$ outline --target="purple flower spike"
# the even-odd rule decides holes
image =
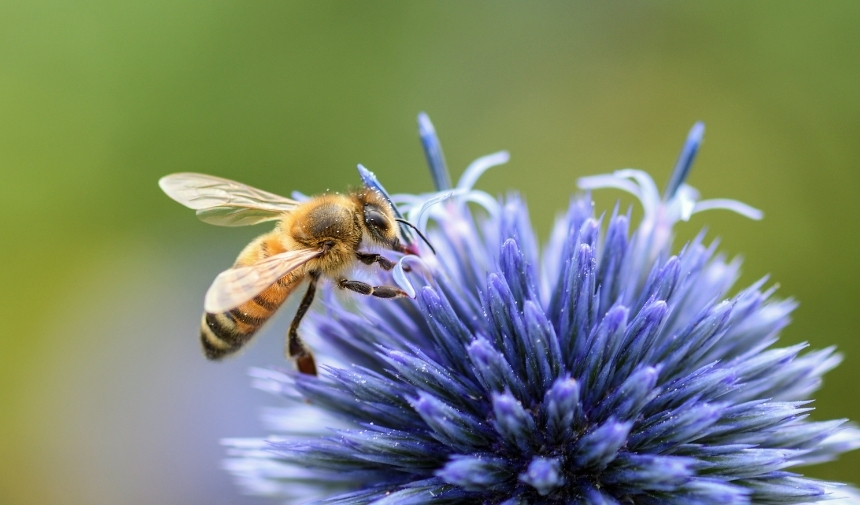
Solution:
[[[328,352],[319,378],[269,370],[254,370],[259,387],[288,398],[291,406],[268,416],[280,433],[267,440],[239,439],[225,441],[233,455],[226,465],[249,491],[301,502],[357,504],[591,504],[768,504],[803,503],[860,504],[859,496],[847,486],[803,477],[797,469],[860,447],[860,431],[843,420],[810,422],[811,395],[820,385],[822,375],[840,362],[833,349],[804,352],[805,346],[776,347],[779,331],[788,324],[795,302],[775,299],[764,279],[730,297],[740,264],[720,256],[701,234],[679,250],[672,248],[673,224],[703,210],[723,208],[758,220],[762,212],[734,200],[701,200],[685,181],[705,131],[700,123],[692,129],[663,195],[645,172],[630,170],[579,179],[582,189],[617,188],[635,194],[645,209],[638,225],[627,214],[595,212],[589,194],[573,199],[566,214],[557,220],[548,243],[539,251],[524,202],[515,195],[499,200],[473,188],[480,173],[509,159],[505,151],[481,158],[452,186],[436,133],[426,115],[419,116],[422,143],[437,187],[435,193],[391,196],[401,212],[424,231],[439,254],[424,251],[397,266],[393,279],[415,298],[387,300],[327,297],[325,312],[307,315],[304,336]]]

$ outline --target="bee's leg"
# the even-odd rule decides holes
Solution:
[[[288,335],[287,349],[289,356],[295,360],[298,370],[302,373],[310,375],[316,375],[316,368],[314,359],[312,353],[299,336],[297,331],[301,321],[314,299],[316,288],[316,284],[319,278],[319,273],[314,272],[310,276],[310,283],[307,291],[302,300],[295,316],[291,324]]]
[[[358,252],[356,253],[358,260],[367,265],[371,265],[374,263],[378,263],[381,268],[385,270],[391,270],[397,264],[378,254],[372,253],[366,253]]]
[[[408,297],[409,295],[404,291],[396,287],[384,285],[380,286],[372,286],[368,283],[357,281],[344,279],[340,279],[337,284],[342,289],[347,289],[365,295],[370,295],[381,298],[389,298]]]

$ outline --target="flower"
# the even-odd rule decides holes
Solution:
[[[416,298],[397,301],[351,298],[352,309],[328,296],[325,313],[310,315],[303,331],[313,340],[326,342],[328,356],[320,378],[275,370],[254,370],[258,386],[296,401],[288,408],[269,412],[268,419],[281,434],[269,439],[231,439],[228,467],[251,492],[341,504],[524,503],[641,504],[810,503],[841,497],[845,504],[860,501],[847,487],[804,477],[789,470],[831,459],[860,445],[860,431],[843,420],[810,422],[810,395],[821,385],[821,376],[841,361],[833,348],[803,353],[806,344],[776,348],[779,332],[787,323],[796,302],[776,299],[765,278],[727,298],[738,276],[740,261],[726,259],[701,235],[672,255],[672,224],[704,209],[725,208],[758,220],[761,212],[733,200],[699,200],[696,191],[684,182],[704,133],[700,123],[692,129],[663,196],[646,173],[632,169],[578,180],[582,189],[621,188],[639,197],[645,215],[631,233],[630,212],[597,217],[588,194],[573,199],[566,214],[556,220],[549,242],[540,253],[523,201],[515,194],[499,200],[472,188],[482,171],[508,160],[505,152],[478,159],[452,187],[432,124],[421,114],[420,131],[438,192],[392,197],[407,217],[427,233],[438,254],[404,258],[395,270],[393,278]]]

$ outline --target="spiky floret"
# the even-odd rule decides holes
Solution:
[[[328,367],[320,378],[272,370],[255,370],[259,386],[298,401],[268,418],[283,435],[266,440],[228,439],[234,457],[226,464],[252,492],[344,504],[544,503],[641,504],[812,503],[841,496],[845,503],[860,503],[847,488],[794,474],[793,468],[829,460],[860,445],[860,432],[843,421],[810,422],[809,396],[820,386],[822,374],[840,362],[832,348],[802,353],[806,346],[774,347],[779,332],[787,323],[795,302],[775,299],[764,279],[728,298],[741,265],[719,254],[700,236],[671,255],[672,224],[700,210],[722,207],[759,219],[760,212],[733,200],[696,201],[697,193],[683,182],[702,138],[703,126],[694,126],[663,197],[645,173],[629,170],[579,180],[582,188],[614,187],[633,192],[644,205],[644,218],[631,234],[630,213],[597,218],[588,195],[573,199],[566,214],[557,220],[549,242],[540,254],[524,203],[515,195],[499,201],[471,188],[483,170],[507,160],[506,152],[482,158],[469,167],[457,187],[451,187],[435,132],[425,115],[420,130],[439,193],[394,196],[411,221],[425,228],[439,255],[395,269],[395,279],[416,298],[404,301],[357,300],[358,310],[349,310],[329,298],[325,315],[311,315],[304,329],[326,343],[342,365]],[[466,202],[483,207],[479,215]]]

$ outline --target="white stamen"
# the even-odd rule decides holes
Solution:
[[[699,195],[698,190],[683,183],[668,202],[663,202],[659,196],[656,186],[648,174],[642,171],[633,169],[625,169],[608,174],[580,178],[577,182],[580,188],[586,190],[609,188],[619,189],[632,194],[640,200],[645,214],[644,220],[649,221],[661,216],[670,226],[679,220],[688,221],[693,214],[707,210],[718,209],[730,210],[751,219],[758,220],[762,219],[763,215],[762,211],[736,200],[728,199],[711,199],[697,202]]]
[[[697,191],[690,186],[684,184],[679,187],[671,201],[667,204],[677,208],[679,213],[678,218],[684,221],[688,221],[693,213],[696,205],[696,200],[699,196]]]
[[[637,169],[624,169],[616,171],[613,175],[618,177],[632,179],[638,183],[640,194],[640,199],[646,214],[646,219],[657,212],[658,207],[661,203],[661,199],[657,187],[654,183],[652,178],[645,172]]]
[[[403,266],[404,261],[409,257],[405,256],[398,261],[393,269],[392,274],[395,283],[409,295],[409,297],[414,299],[416,296],[416,292],[413,286],[406,276]]]
[[[473,190],[465,194],[463,198],[465,200],[479,205],[485,209],[492,217],[496,215],[500,212],[500,207],[497,200],[485,192]]]
[[[470,164],[465,171],[458,182],[457,188],[464,190],[471,190],[474,185],[483,173],[488,169],[508,162],[510,158],[508,151],[501,151],[477,159]]]
[[[723,209],[732,211],[753,220],[761,220],[763,217],[763,212],[760,210],[738,201],[730,199],[709,199],[695,203],[694,213],[715,209]]]
[[[462,191],[456,190],[454,191],[449,191],[442,193],[425,200],[413,218],[411,210],[412,212],[414,205],[410,211],[410,219],[421,231],[426,231],[426,227],[429,216],[425,217],[425,215],[431,207],[445,200],[450,198],[456,194],[458,195],[463,193]]]
[[[638,186],[633,182],[619,178],[614,175],[608,174],[601,175],[582,177],[577,180],[578,187],[584,190],[603,189],[609,188],[622,190],[631,194],[641,201],[642,199]]]

